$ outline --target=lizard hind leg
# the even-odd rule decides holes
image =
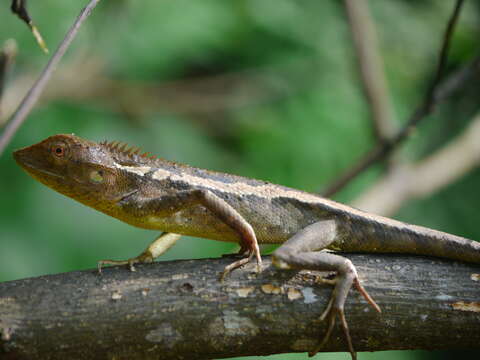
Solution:
[[[309,352],[309,356],[315,355],[328,341],[335,325],[337,317],[340,319],[341,324],[352,359],[356,360],[356,354],[354,350],[348,326],[344,312],[344,305],[350,289],[353,284],[377,311],[381,310],[360,284],[358,280],[358,276],[355,268],[351,261],[341,256],[326,252],[321,251],[331,244],[337,237],[337,226],[335,220],[323,220],[308,226],[297,233],[273,253],[273,264],[280,268],[288,268],[333,271],[337,272],[334,289],[330,300],[325,310],[321,316],[320,320],[328,319],[328,327],[325,336],[313,350]]]

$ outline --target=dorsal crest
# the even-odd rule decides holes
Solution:
[[[139,147],[131,146],[131,147],[126,143],[118,141],[111,141],[109,142],[105,140],[99,144],[106,148],[111,152],[127,159],[134,160],[134,161],[140,158],[147,160],[156,160],[157,156],[150,154],[152,153],[146,152],[142,153],[141,149]]]

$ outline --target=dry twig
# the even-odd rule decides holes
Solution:
[[[0,157],[8,144],[11,140],[16,132],[25,120],[38,100],[48,82],[56,68],[58,64],[78,32],[79,29],[83,23],[87,18],[100,0],[90,0],[88,4],[80,13],[80,14],[51,58],[38,79],[26,95],[0,137]]]
[[[26,5],[27,0],[12,0],[11,7],[11,11],[16,14],[19,18],[25,22],[30,29],[39,46],[45,53],[49,52],[45,42],[39,31],[33,22],[27,10]]]

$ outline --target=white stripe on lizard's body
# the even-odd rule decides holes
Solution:
[[[114,162],[114,166],[119,169],[124,170],[131,173],[141,176],[143,176],[150,171],[151,171],[151,167],[147,166],[125,166],[115,163]]]
[[[337,280],[332,297],[320,319],[328,318],[328,329],[323,341],[309,353],[314,353],[328,340],[336,319],[340,319],[352,358],[356,358],[344,314],[344,304],[350,288],[353,284],[376,310],[380,309],[361,286],[354,266],[349,260],[341,256],[319,250],[331,248],[347,251],[411,253],[436,256],[471,262],[480,263],[480,244],[469,239],[371,214],[310,193],[258,180],[196,168],[139,154],[139,150],[129,150],[117,143],[96,143],[71,135],[54,135],[37,144],[19,150],[14,153],[15,160],[35,179],[63,194],[116,218],[138,227],[168,231],[156,239],[141,255],[124,261],[103,260],[99,262],[99,270],[103,264],[128,264],[132,269],[135,263],[152,261],[175,243],[181,234],[241,243],[241,254],[246,257],[227,266],[222,276],[256,257],[258,266],[262,266],[258,243],[278,243],[283,245],[274,252],[273,261],[277,267],[337,271]]]

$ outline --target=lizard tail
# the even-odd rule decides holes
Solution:
[[[480,263],[480,242],[443,232],[419,226],[407,224],[387,219],[380,218],[380,221],[366,221],[362,219],[357,220],[349,230],[352,233],[356,235],[350,238],[343,250],[363,251],[385,253],[405,253],[439,257],[474,263]]]
[[[401,241],[398,241],[398,245],[393,247],[399,247],[400,252],[404,252],[444,258],[474,263],[480,263],[480,242],[454,235],[418,226],[410,225],[408,229],[401,230],[399,236]]]

